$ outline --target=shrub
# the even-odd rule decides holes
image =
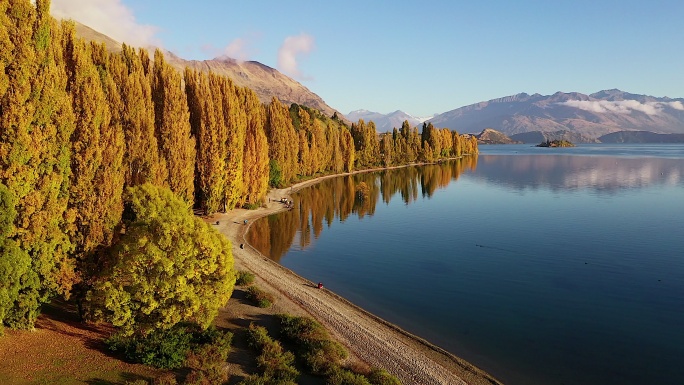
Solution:
[[[239,385],[297,385],[296,381],[274,379],[263,375],[253,375],[248,377],[239,383]]]
[[[210,382],[210,380],[203,371],[193,370],[186,376],[185,382],[184,380],[184,385],[212,385],[215,383]]]
[[[187,356],[192,356],[197,360],[192,362],[194,366],[213,365],[225,362],[230,351],[230,346],[232,339],[232,333],[220,331],[212,327],[206,330],[199,330],[196,325],[177,325],[167,330],[156,330],[143,337],[124,337],[120,335],[114,335],[105,341],[109,349],[114,352],[120,352],[129,360],[137,363],[141,363],[167,369],[176,369],[184,366]],[[197,350],[197,354],[189,354],[193,350]]]
[[[247,298],[251,300],[256,303],[259,308],[265,308],[269,307],[273,304],[274,300],[273,295],[254,286],[250,286],[247,291]]]
[[[279,315],[278,317],[281,323],[281,331],[285,337],[294,342],[301,345],[311,345],[318,341],[326,340],[330,339],[328,332],[321,324],[313,319],[305,317],[298,317],[287,315]]]
[[[340,362],[347,357],[347,351],[343,346],[335,341],[328,340],[324,340],[311,345],[307,348],[301,349],[300,353],[307,367],[315,374],[324,374],[339,366]]]
[[[363,375],[357,374],[347,370],[338,368],[331,372],[326,383],[328,385],[372,385]]]
[[[125,385],[149,385],[148,381],[147,381],[143,379],[139,379],[135,380],[127,381],[126,380]]]
[[[383,369],[377,368],[373,368],[367,376],[369,382],[373,385],[401,385],[400,380]]]
[[[176,326],[167,330],[156,330],[144,337],[123,337],[116,335],[105,341],[111,351],[123,353],[126,358],[134,362],[141,363],[154,366],[159,368],[172,369],[180,368],[183,364],[186,356],[190,349],[190,343],[193,335],[183,326]]]
[[[254,281],[255,277],[253,273],[246,271],[238,271],[237,275],[236,284],[236,285],[241,286],[247,286],[251,285]]]
[[[298,346],[298,351],[300,356],[309,370],[316,374],[324,374],[333,369],[337,368],[340,362],[348,356],[347,351],[342,345],[335,341],[331,340],[327,330],[319,323],[311,318],[301,317],[295,317],[287,315],[279,315],[281,323],[281,331],[286,338],[294,343]]]
[[[205,330],[194,333],[192,342],[194,346],[210,345],[217,348],[222,356],[226,359],[230,351],[233,335],[231,332],[218,330],[214,325]]]
[[[177,381],[175,375],[172,373],[166,373],[161,375],[153,380],[152,385],[177,385]]]
[[[254,203],[248,203],[244,204],[243,208],[247,209],[248,210],[255,210],[261,207],[261,204],[258,202]]]
[[[267,331],[264,327],[258,326],[252,323],[251,323],[248,330],[248,343],[250,347],[254,349],[259,350],[265,345],[271,342],[272,340]]]
[[[299,373],[293,365],[295,357],[292,353],[284,350],[279,342],[272,339],[268,334],[265,328],[251,323],[248,332],[248,344],[261,352],[257,360],[257,366],[263,371],[263,380],[268,379],[278,381],[293,381],[298,377]],[[257,379],[252,380],[257,382]]]
[[[292,353],[284,350],[278,341],[273,341],[273,342],[264,346],[260,355],[257,359],[257,365],[264,371],[264,375],[278,380],[287,380],[294,381],[297,377],[300,374],[294,366],[295,357]]]

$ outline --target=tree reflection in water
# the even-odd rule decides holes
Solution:
[[[469,156],[464,158],[423,166],[412,166],[396,169],[342,176],[324,180],[300,191],[292,197],[294,204],[293,209],[257,220],[251,227],[247,237],[249,243],[266,256],[277,261],[289,250],[296,240],[301,249],[307,248],[313,237],[318,238],[325,224],[329,227],[338,219],[343,223],[351,214],[361,218],[374,215],[377,203],[381,199],[383,203],[389,203],[392,198],[400,197],[405,204],[409,204],[421,197],[431,197],[437,189],[446,187],[452,180],[456,180],[466,170],[474,171],[477,166],[477,156]],[[364,193],[358,193],[360,185]]]

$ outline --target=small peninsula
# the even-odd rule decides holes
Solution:
[[[566,140],[547,140],[535,146],[538,147],[574,147],[576,146],[572,143]]]

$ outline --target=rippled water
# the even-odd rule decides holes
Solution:
[[[487,146],[478,159],[331,179],[303,191],[295,197],[297,209],[255,222],[249,242],[287,267],[314,281],[323,281],[327,287],[372,312],[463,357],[510,384],[684,384],[684,146],[612,146],[591,145],[568,149],[540,149],[527,146]]]

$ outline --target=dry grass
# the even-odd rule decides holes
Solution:
[[[101,340],[112,332],[111,327],[87,325],[78,321],[77,315],[72,307],[62,303],[44,307],[44,312],[39,318],[33,331],[17,331],[5,330],[5,335],[0,338],[0,383],[21,385],[38,384],[86,384],[93,385],[122,384],[128,381],[138,379],[150,379],[155,377],[161,372],[147,366],[127,363],[110,356]]]

